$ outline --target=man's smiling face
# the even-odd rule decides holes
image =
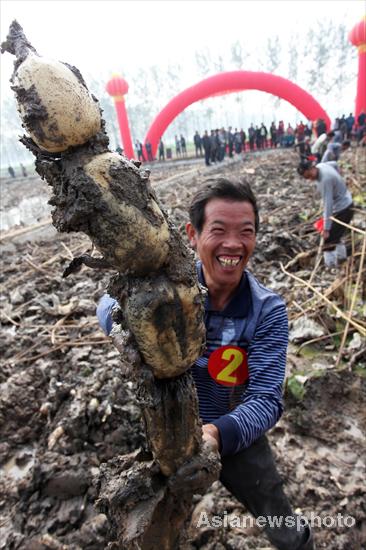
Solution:
[[[253,252],[256,242],[254,209],[250,202],[217,198],[213,198],[206,204],[205,209],[204,223],[201,233],[197,232],[191,223],[187,224],[187,232],[191,244],[196,250],[202,262],[204,275],[209,291],[217,292],[220,288],[222,289],[234,291],[240,282],[243,270]]]

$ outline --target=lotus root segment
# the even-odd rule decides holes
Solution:
[[[30,53],[19,66],[13,77],[13,88],[15,92],[19,111],[23,125],[35,143],[42,149],[49,152],[62,152],[69,148],[83,144],[100,131],[101,127],[101,117],[98,102],[92,97],[84,83],[73,70],[63,63],[49,59]]]
[[[174,284],[162,275],[154,279],[145,279],[137,282],[126,301],[124,312],[128,324],[135,337],[144,360],[152,369],[156,378],[167,378],[180,375],[192,365],[202,351],[205,333],[201,312],[202,306],[202,298],[200,290],[197,285],[189,286],[182,284]]]
[[[168,224],[153,195],[141,192],[136,184],[136,178],[126,176],[126,171],[130,172],[132,176],[138,175],[138,168],[133,164],[116,153],[107,152],[100,155],[95,155],[84,166],[85,175],[89,178],[89,183],[97,186],[100,197],[98,201],[99,207],[94,213],[90,225],[93,241],[103,254],[106,259],[121,272],[127,272],[135,274],[146,274],[159,269],[166,261],[169,251],[169,245],[170,233]],[[109,242],[105,243],[106,237]]]

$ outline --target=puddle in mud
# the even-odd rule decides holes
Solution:
[[[31,448],[26,448],[22,450],[24,451],[18,453],[6,462],[0,469],[0,475],[9,477],[14,479],[19,480],[25,477],[28,473],[34,464],[34,450]]]
[[[6,211],[0,211],[0,231],[6,231],[12,227],[19,225],[29,225],[34,224],[50,215],[52,207],[47,204],[47,199],[43,196],[36,196],[23,199],[17,206],[13,206]]]
[[[363,440],[365,439],[365,435],[360,428],[356,425],[354,421],[348,425],[345,430],[347,433],[349,435],[355,438]]]

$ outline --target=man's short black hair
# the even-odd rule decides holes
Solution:
[[[231,180],[222,177],[205,180],[203,187],[193,196],[189,210],[190,221],[198,233],[202,232],[204,223],[205,207],[208,202],[213,199],[225,199],[240,202],[249,202],[253,208],[255,219],[255,231],[258,232],[259,226],[259,214],[256,199],[248,182],[241,180]]]
[[[309,170],[310,168],[314,166],[312,160],[302,159],[299,164],[297,168],[297,170],[298,174],[303,175],[305,171]]]

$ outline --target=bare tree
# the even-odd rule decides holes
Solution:
[[[307,73],[308,76],[307,85],[310,89],[321,94],[327,95],[331,92],[339,94],[342,88],[351,81],[354,76],[350,70],[352,60],[356,54],[353,47],[347,37],[347,31],[343,23],[337,25],[328,21],[318,21],[314,28],[307,33],[307,40],[305,50],[305,57],[307,58],[305,64],[309,66]]]
[[[207,76],[212,70],[212,65],[213,65],[211,57],[209,52],[207,48],[203,50],[195,52],[195,56],[196,62],[199,72],[202,76]]]
[[[267,71],[271,72],[275,72],[279,67],[281,63],[281,51],[282,51],[280,39],[278,35],[272,38],[268,38],[266,46],[265,58],[266,60],[266,67]]]
[[[298,70],[299,56],[299,52],[297,46],[297,37],[292,36],[290,40],[290,45],[288,50],[289,56],[288,76],[291,81],[296,82],[298,78]]]

